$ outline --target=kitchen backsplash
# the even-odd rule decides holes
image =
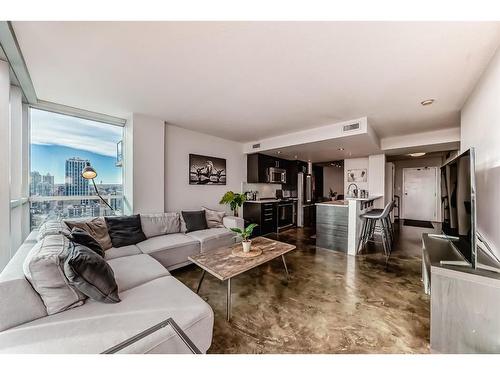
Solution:
[[[257,191],[258,193],[257,199],[264,198],[271,198],[276,196],[276,190],[280,189],[283,187],[279,184],[256,183],[250,183],[242,182],[242,192],[253,191]]]

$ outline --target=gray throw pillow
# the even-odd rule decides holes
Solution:
[[[30,283],[35,291],[39,294],[46,308],[48,314],[51,315],[81,305],[86,297],[77,289],[70,284],[64,273],[64,263],[68,255],[68,250],[69,240],[62,235],[47,235],[31,249],[24,261],[23,266],[23,270],[26,278]]]
[[[112,243],[104,217],[97,217],[95,218],[79,220],[66,220],[65,223],[70,229],[77,227],[82,229],[89,233],[92,237],[96,239],[104,250],[107,250],[113,247]]]
[[[219,211],[213,210],[205,207],[201,207],[205,212],[206,219],[208,227],[209,228],[222,228],[224,227],[223,223],[223,219],[226,214],[225,211]]]
[[[38,229],[37,242],[41,241],[45,237],[49,235],[68,234],[69,232],[68,228],[62,220],[49,220],[40,225]]]
[[[118,287],[115,279],[113,270],[102,257],[88,247],[72,242],[68,245],[70,246],[69,254],[64,264],[64,273],[72,285],[85,295],[94,300],[105,303],[116,303],[121,302],[118,293]]]
[[[170,213],[150,214],[140,214],[141,224],[143,232],[147,238],[168,234],[180,232],[180,217],[179,213],[174,212]]]

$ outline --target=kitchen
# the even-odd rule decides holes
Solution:
[[[362,222],[359,216],[367,210],[383,204],[383,194],[368,195],[368,167],[371,166],[372,171],[382,168],[382,174],[374,175],[372,181],[376,179],[380,186],[380,178],[384,179],[385,155],[374,155],[365,158],[316,163],[299,160],[295,155],[284,159],[279,151],[272,151],[272,155],[261,153],[247,154],[247,182],[242,184],[242,190],[248,198],[243,207],[243,216],[246,222],[259,224],[254,231],[254,235],[262,235],[279,232],[295,227],[311,228],[311,235],[316,233],[316,242],[318,246],[355,255]],[[354,169],[364,171],[364,176],[348,176],[345,169],[345,163],[350,169],[353,162],[362,163],[365,168]]]

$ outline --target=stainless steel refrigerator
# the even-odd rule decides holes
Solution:
[[[298,173],[297,190],[297,196],[298,200],[297,207],[297,227],[311,226],[313,221],[312,215],[314,215],[314,207],[315,209],[314,200],[313,190],[314,179],[312,173],[312,163],[308,162],[307,173],[300,172]]]

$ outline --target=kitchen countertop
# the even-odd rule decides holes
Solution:
[[[333,206],[348,207],[348,202],[344,200],[338,200],[334,201],[328,201],[317,203],[315,204],[318,205],[329,206]]]
[[[246,200],[245,203],[259,203],[257,204],[272,203],[283,202],[292,201],[296,201],[299,199],[297,198],[289,198],[287,199],[271,199],[253,200]]]
[[[363,198],[346,197],[345,199],[347,200],[360,201],[372,201],[384,197],[381,195],[372,195],[374,196],[370,196]]]

